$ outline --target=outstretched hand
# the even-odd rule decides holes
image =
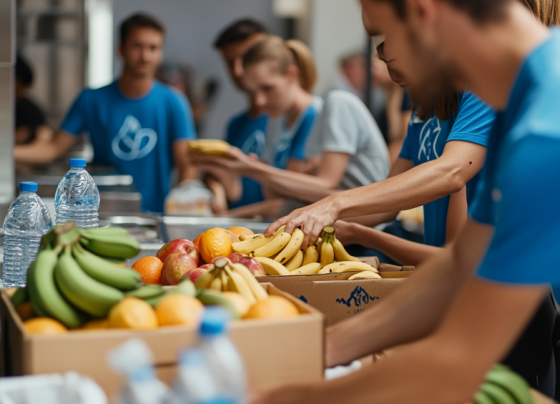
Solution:
[[[304,233],[304,240],[302,245],[302,249],[306,249],[308,245],[315,243],[318,239],[324,227],[334,224],[338,217],[338,211],[330,197],[324,199],[309,206],[295,210],[289,215],[277,220],[270,225],[265,232],[265,236],[271,236],[281,225],[286,225],[285,232],[291,234],[294,229],[298,226]]]
[[[254,161],[254,158],[246,155],[239,149],[235,147],[230,147],[224,156],[214,156],[195,153],[190,154],[192,163],[202,169],[206,169],[210,170],[213,168],[218,168],[239,174],[244,170],[248,168],[249,164]]]

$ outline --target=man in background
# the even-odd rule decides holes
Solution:
[[[190,107],[185,96],[155,80],[155,73],[162,60],[165,32],[163,24],[151,16],[144,14],[135,14],[124,21],[120,27],[119,53],[123,60],[123,69],[119,78],[107,86],[97,89],[84,89],[75,101],[52,141],[46,144],[18,146],[14,152],[16,162],[31,164],[47,164],[63,156],[75,145],[81,133],[88,132],[94,151],[94,163],[112,166],[118,171],[132,176],[135,185],[142,196],[142,210],[154,212],[163,212],[164,200],[170,189],[172,169],[177,168],[179,181],[196,178],[197,172],[188,162],[187,151],[188,140],[196,138]]]

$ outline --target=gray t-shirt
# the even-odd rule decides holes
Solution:
[[[312,156],[319,156],[326,152],[337,152],[346,153],[350,155],[346,171],[338,188],[342,190],[350,189],[366,185],[386,179],[389,172],[389,156],[387,146],[375,121],[368,110],[360,99],[349,92],[338,90],[333,90],[326,95],[321,115],[319,116],[307,143],[307,155]]]

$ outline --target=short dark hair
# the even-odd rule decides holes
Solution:
[[[24,85],[28,87],[32,85],[34,76],[33,75],[33,71],[29,65],[19,54],[16,58],[15,71],[15,77]]]
[[[123,44],[129,36],[131,31],[135,28],[150,28],[155,30],[165,35],[165,26],[159,20],[152,16],[147,14],[141,13],[136,13],[125,20],[121,23],[119,31],[120,31],[120,43]]]
[[[444,0],[453,6],[466,12],[476,21],[482,22],[501,17],[504,5],[512,1],[513,0]],[[373,0],[376,1],[387,1],[391,3],[400,18],[404,19],[406,15],[406,0]]]
[[[263,33],[267,35],[268,31],[265,25],[254,19],[247,18],[236,21],[224,29],[218,36],[214,43],[215,49],[220,49],[227,45],[242,41],[256,34]]]

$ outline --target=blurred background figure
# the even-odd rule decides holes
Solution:
[[[29,144],[35,142],[49,142],[52,137],[52,131],[46,124],[45,115],[39,106],[28,97],[29,90],[33,84],[34,76],[32,69],[26,61],[21,57],[17,55],[15,71],[15,114],[15,126],[16,130],[15,135],[15,145]]]

